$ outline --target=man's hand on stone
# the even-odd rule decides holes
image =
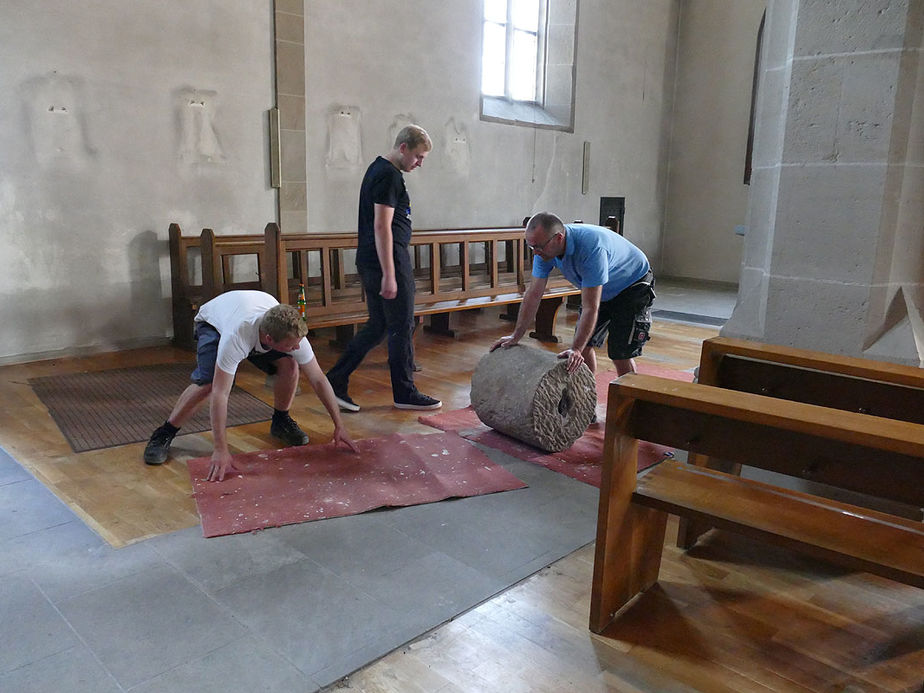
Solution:
[[[519,340],[514,338],[514,335],[507,335],[499,339],[490,347],[489,351],[493,351],[499,347],[502,348],[508,348],[513,346],[517,344]]]
[[[580,351],[573,349],[568,349],[558,354],[558,359],[567,359],[567,370],[569,374],[576,372],[577,370],[585,361]]]

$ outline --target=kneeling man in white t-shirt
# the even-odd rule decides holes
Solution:
[[[222,294],[202,305],[195,318],[195,334],[197,342],[197,365],[191,376],[192,384],[183,392],[165,423],[154,431],[144,451],[144,462],[150,465],[160,465],[166,461],[171,443],[181,427],[205,401],[209,399],[214,448],[208,480],[222,481],[229,469],[234,470],[227,444],[226,431],[228,400],[238,365],[246,358],[263,371],[274,376],[274,411],[270,431],[272,435],[289,445],[306,445],[310,440],[288,413],[296,393],[300,373],[304,374],[334,422],[333,442],[357,451],[356,447],[345,431],[333,391],[306,338],[307,326],[294,306],[280,304],[269,294],[258,291],[231,291]]]

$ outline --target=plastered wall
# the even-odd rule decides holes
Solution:
[[[96,0],[92,2],[4,0],[0,5],[0,216],[0,362],[164,342],[171,332],[167,227],[172,220],[194,234],[207,225],[219,232],[257,232],[275,216],[275,195],[267,179],[266,110],[273,105],[272,1],[266,0]]]
[[[626,235],[659,263],[666,182],[667,142],[675,60],[678,3],[672,0],[580,2],[578,10],[575,129],[570,133],[480,121],[479,115],[481,0],[464,0],[436,5],[428,0],[410,0],[400,3],[369,3],[362,0],[314,0],[305,6],[308,231],[339,231],[355,229],[358,192],[363,173],[375,156],[388,150],[398,129],[409,121],[421,124],[433,136],[434,149],[421,168],[407,176],[416,228],[519,224],[525,215],[547,208],[568,220],[598,221],[600,196],[626,196]],[[583,142],[590,142],[589,191],[582,195]]]
[[[668,196],[665,212],[662,273],[673,276],[737,283],[744,237],[735,231],[746,231],[749,186],[744,183],[744,177],[756,42],[766,0],[689,0],[682,3],[678,42],[677,76],[672,119]]]
[[[559,0],[559,5],[577,8],[574,133],[485,122],[479,118],[481,1],[370,3],[360,0],[96,0],[89,2],[5,0],[0,9],[0,205],[0,362],[166,342],[171,333],[166,228],[174,220],[191,234],[208,225],[220,233],[256,233],[277,216],[277,194],[269,185],[266,110],[279,103],[284,133],[304,130],[305,183],[291,170],[282,191],[284,230],[337,231],[354,229],[359,182],[369,161],[387,149],[400,126],[416,120],[430,131],[436,147],[422,169],[407,176],[417,228],[519,223],[525,215],[547,208],[569,219],[598,220],[600,197],[626,197],[625,233],[666,273],[734,281],[739,253],[730,223],[740,217],[739,153],[677,136],[678,129],[701,127],[690,101],[710,85],[720,92],[712,107],[729,126],[715,131],[746,131],[738,95],[724,100],[725,79],[714,84],[686,65],[696,55],[730,64],[739,50],[745,53],[734,80],[750,80],[754,2],[739,12],[723,12],[720,0],[649,0]],[[703,168],[727,170],[709,192],[717,199],[707,231],[684,226]],[[697,49],[699,39],[714,44],[713,10],[739,42],[725,55]],[[297,50],[304,53],[304,96],[277,71],[280,65],[298,64]],[[584,142],[590,143],[588,191],[582,194]],[[677,88],[677,74],[694,86]]]

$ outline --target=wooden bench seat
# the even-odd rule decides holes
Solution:
[[[714,337],[703,342],[697,382],[723,388],[912,422],[924,425],[924,369],[887,362],[851,357],[727,337]],[[708,524],[685,518],[680,523],[677,540],[678,546],[688,548],[709,528]],[[739,474],[741,467],[696,454],[690,461],[697,465]],[[905,515],[921,519],[921,508],[906,508]],[[803,478],[812,481],[812,474],[804,474]]]
[[[829,500],[819,501],[817,496],[780,488],[772,485],[701,467],[670,461],[659,466],[656,473],[640,478],[632,502],[674,514],[706,519],[717,528],[730,530],[768,542],[807,552],[836,562],[843,557],[851,557],[852,567],[924,588],[924,527],[921,523],[868,509],[857,510],[856,506]],[[908,536],[916,538],[908,550]]]
[[[689,383],[632,374],[610,384],[591,606],[590,628],[597,633],[605,629],[621,608],[657,581],[668,513],[694,519],[810,553],[816,556],[924,588],[924,525],[897,516],[692,465],[664,463],[636,479],[638,440],[645,440],[801,478],[810,476],[820,482],[902,502],[924,506],[924,425]]]

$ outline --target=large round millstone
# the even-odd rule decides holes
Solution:
[[[491,428],[546,451],[555,452],[569,448],[586,430],[595,418],[596,400],[595,380],[588,367],[583,364],[574,374],[568,374],[565,361],[557,358],[557,354],[519,344],[506,349],[499,348],[485,355],[478,364],[472,378],[471,399],[473,408],[480,420]]]

